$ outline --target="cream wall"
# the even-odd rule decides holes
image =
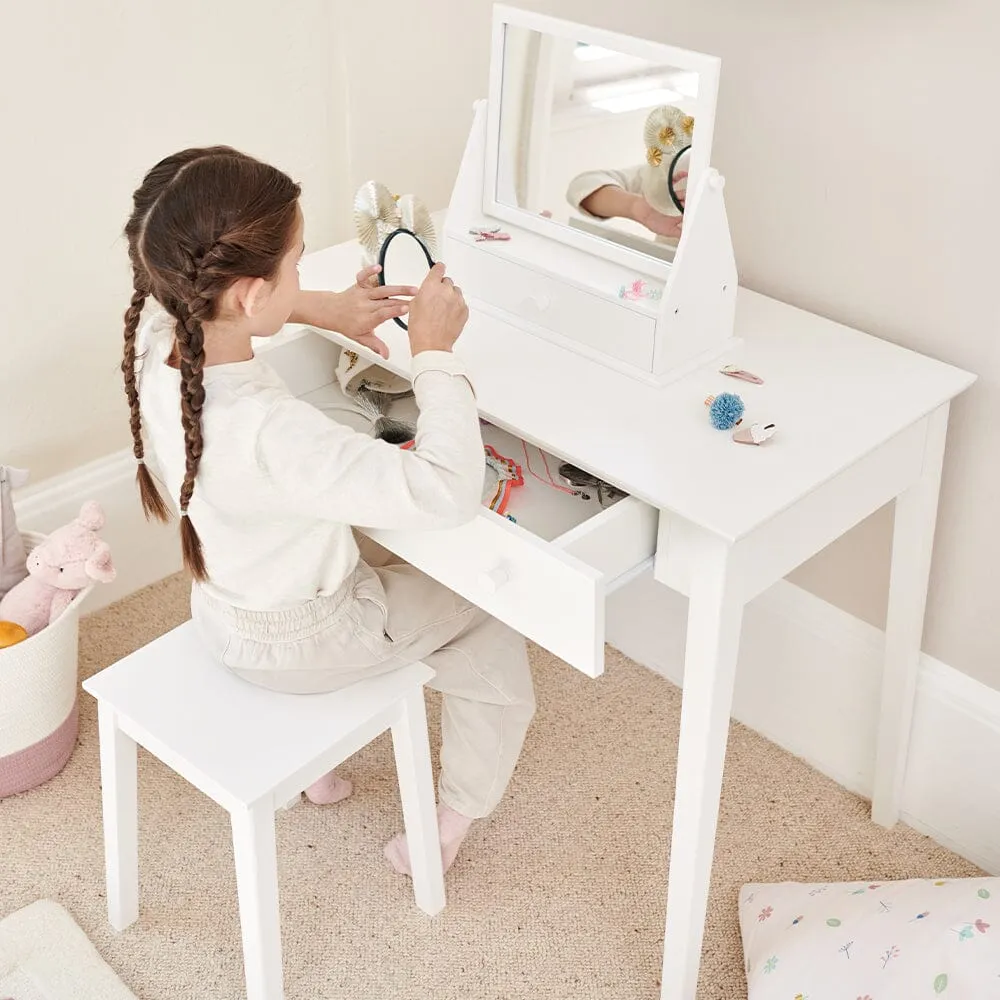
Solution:
[[[347,234],[343,96],[336,77],[338,35],[333,26],[333,8],[324,0],[298,0],[294,3],[179,0],[36,0],[18,4],[0,0],[0,189],[4,193],[0,253],[0,461],[29,466],[36,481],[125,446],[129,441],[119,370],[122,315],[131,291],[121,230],[142,173],[163,156],[192,144],[228,143],[276,163],[304,183],[309,242],[321,246]]]
[[[119,317],[128,289],[117,232],[139,172],[167,149],[194,142],[228,141],[272,159],[304,181],[313,246],[345,234],[350,190],[372,176],[439,207],[446,203],[470,122],[472,100],[487,93],[490,8],[489,0],[385,0],[374,7],[308,0],[286,5],[249,2],[36,3],[5,11],[0,80],[4,149],[0,174],[9,197],[0,262],[4,293],[0,298],[0,453],[47,475],[125,444],[116,371]],[[993,194],[1000,171],[1000,136],[991,110],[1000,75],[993,48],[1000,35],[1000,13],[990,0],[848,0],[824,5],[793,0],[617,0],[519,0],[522,6],[714,53],[724,59],[714,161],[728,178],[727,200],[743,284],[973,370],[981,380],[954,409],[925,646],[933,656],[1000,688],[1000,603],[994,565],[1000,554],[994,523],[1000,499],[1000,389],[995,234],[1000,228],[1000,204]],[[883,620],[891,512],[883,511],[797,573],[797,582],[879,625]]]
[[[848,0],[822,4],[788,0],[547,0],[518,0],[519,6],[717,54],[724,60],[713,161],[727,175],[727,202],[743,284],[975,371],[981,380],[954,408],[925,643],[929,654],[1000,688],[1000,544],[996,528],[1000,497],[1000,356],[996,234],[1000,229],[1000,203],[994,194],[1000,171],[1000,136],[992,110],[1000,83],[995,47],[1000,35],[1000,9],[990,0]],[[398,191],[415,191],[437,207],[446,203],[470,122],[472,100],[486,94],[489,56],[489,0],[384,0],[378,6],[378,24],[391,25],[372,46],[363,42],[372,18],[356,15],[349,47],[352,181],[377,176]],[[797,582],[876,624],[883,624],[892,512],[885,510],[795,574]]]

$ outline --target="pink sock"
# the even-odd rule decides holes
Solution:
[[[455,859],[463,841],[471,826],[473,820],[457,812],[446,805],[440,804],[437,810],[443,870],[448,871]],[[399,874],[412,875],[410,860],[405,834],[399,834],[385,846],[384,853],[392,866]]]
[[[338,776],[335,771],[331,771],[305,789],[305,795],[313,803],[323,805],[336,803],[350,796],[353,789],[352,783],[348,780]]]

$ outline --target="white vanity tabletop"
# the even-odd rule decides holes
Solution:
[[[619,504],[588,522],[585,540],[604,562],[620,548],[633,558],[652,554],[655,579],[689,597],[660,1000],[695,1000],[744,604],[880,506],[895,501],[894,534],[872,810],[873,820],[889,827],[899,818],[950,401],[975,381],[969,373],[742,288],[736,300],[735,345],[730,353],[665,387],[650,385],[507,322],[475,305],[456,350],[468,366],[484,419],[620,487],[641,503]],[[520,526],[483,516],[454,535],[428,539],[421,533],[396,533],[389,549],[594,677],[603,665],[605,579],[600,568],[568,561],[559,544],[536,540]],[[725,391],[740,393],[746,404],[745,422],[775,422],[777,435],[760,447],[739,444],[710,425],[705,397]],[[361,265],[358,245],[347,243],[308,255],[301,264],[303,288],[339,290],[350,285]],[[407,376],[410,366],[407,333],[391,322],[378,331],[391,349],[387,367]],[[765,379],[759,386],[719,374],[723,364],[734,363]],[[485,588],[479,570],[489,579],[495,563],[506,581]],[[656,509],[656,538],[650,537],[646,504]],[[287,328],[275,342],[303,337],[303,328]],[[548,594],[559,593],[563,614],[552,614]],[[559,631],[562,620],[573,623],[569,636]],[[326,332],[328,339],[351,346],[342,336]]]
[[[739,289],[735,334],[743,342],[725,357],[663,388],[646,384],[474,309],[455,351],[469,367],[482,417],[588,470],[658,508],[670,511],[732,543],[743,537],[966,389],[976,378],[969,373],[745,289]],[[738,393],[746,403],[744,422],[776,422],[776,436],[760,448],[737,444],[710,424],[704,397],[726,391]],[[360,267],[360,249],[353,241],[307,255],[301,263],[302,287],[308,289],[340,289],[349,285]],[[378,331],[391,350],[387,368],[407,375],[410,358],[406,332],[391,322]],[[733,362],[765,379],[760,386],[722,376],[717,369]]]

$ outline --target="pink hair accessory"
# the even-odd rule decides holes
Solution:
[[[470,229],[468,233],[476,237],[476,242],[491,241],[510,241],[511,235],[503,231],[498,227],[488,229],[484,228],[478,229]]]
[[[771,438],[776,432],[776,425],[772,422],[767,423],[755,423],[737,430],[733,433],[733,440],[738,443],[760,446]]]
[[[727,376],[754,384],[761,385],[764,380],[758,376],[735,365],[729,364],[720,369],[720,373]]]
[[[659,289],[649,287],[646,281],[640,278],[634,281],[629,285],[624,285],[620,286],[618,294],[621,299],[632,301],[644,299],[656,300],[660,299],[662,294]]]

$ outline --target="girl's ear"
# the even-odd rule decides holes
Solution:
[[[227,290],[226,294],[230,299],[230,305],[233,311],[248,318],[252,318],[266,302],[268,294],[267,282],[261,278],[243,278],[238,280]]]

